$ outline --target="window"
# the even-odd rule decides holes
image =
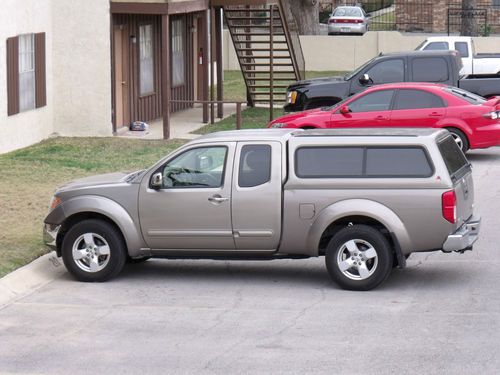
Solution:
[[[414,58],[412,62],[413,76],[413,82],[446,82],[448,79],[448,67],[447,62],[445,59],[438,57],[427,57],[423,58]]]
[[[334,12],[332,16],[337,17],[362,17],[361,9],[360,8],[356,8],[338,7]]]
[[[494,8],[499,9],[500,9],[500,0],[492,0],[492,4]]]
[[[153,26],[149,23],[148,25],[139,25],[139,53],[140,57],[139,62],[139,67],[140,95],[146,95],[154,92],[154,75],[153,52]]]
[[[412,109],[433,108],[437,108],[445,106],[442,100],[437,96],[431,93],[425,91],[419,90],[415,90],[405,89],[398,92],[394,108],[396,110]]]
[[[238,185],[241,187],[254,187],[270,181],[271,171],[271,147],[268,145],[246,145],[242,147],[240,155]]]
[[[34,34],[19,35],[19,108],[20,112],[35,108],[35,67],[34,44]]]
[[[404,61],[401,59],[393,59],[380,62],[372,67],[366,72],[370,77],[373,81],[373,84],[378,84],[398,82],[404,82]]]
[[[361,112],[384,111],[390,110],[391,103],[394,91],[392,90],[383,90],[367,94],[356,100],[348,104],[349,109],[354,113]]]
[[[373,177],[430,177],[433,173],[432,168],[423,149],[418,147],[411,148],[406,146],[405,148],[368,148],[366,162],[366,176]]]
[[[461,89],[453,87],[447,87],[445,90],[450,93],[457,97],[458,97],[466,101],[471,104],[477,105],[481,105],[487,101],[486,99],[480,96]]]
[[[465,58],[469,57],[469,55],[468,46],[466,42],[455,42],[455,51],[456,49],[459,53],[460,57]]]
[[[172,86],[179,86],[185,84],[185,57],[184,32],[185,28],[184,23],[184,18],[180,18],[172,21],[171,27],[172,41],[172,71]]]
[[[425,46],[423,50],[449,50],[449,43],[447,42],[432,42]]]
[[[398,147],[389,146],[385,147],[306,147],[296,150],[296,160],[295,165],[296,175],[301,178],[359,178],[363,177],[370,178],[407,178],[414,177],[427,178],[433,174],[433,168],[423,148],[411,146],[407,147]]]
[[[438,146],[442,155],[448,170],[451,176],[455,178],[460,178],[464,174],[470,171],[470,165],[462,151],[455,141],[452,136],[448,136],[442,141],[438,143]]]
[[[35,34],[26,34],[8,38],[6,42],[7,62],[7,112],[9,116],[46,105],[45,52],[45,33],[39,33]]]
[[[216,188],[222,186],[227,150],[225,146],[217,146],[213,147],[204,147],[188,150],[167,163],[163,168],[163,188]]]
[[[296,173],[298,177],[305,178],[351,177],[358,177],[362,175],[363,167],[363,148],[337,147],[305,147],[297,150],[296,155]]]

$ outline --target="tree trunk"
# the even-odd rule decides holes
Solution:
[[[319,4],[317,0],[288,0],[291,12],[294,18],[296,23],[297,29],[300,35],[315,35],[319,34]]]
[[[461,35],[466,36],[477,36],[477,22],[475,18],[472,10],[476,7],[476,0],[462,0],[462,10],[461,31]]]

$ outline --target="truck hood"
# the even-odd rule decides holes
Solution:
[[[292,90],[301,87],[306,87],[309,85],[313,84],[317,85],[322,83],[329,84],[339,82],[345,82],[344,78],[340,76],[336,76],[332,77],[325,77],[299,81],[293,84],[288,87],[288,90]]]
[[[57,189],[58,192],[62,192],[76,189],[94,187],[105,185],[112,185],[121,183],[129,181],[131,176],[132,178],[137,172],[130,173],[120,172],[110,173],[98,175],[91,176],[75,180],[65,184]]]

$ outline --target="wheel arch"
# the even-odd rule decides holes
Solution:
[[[66,201],[61,204],[61,208],[64,216],[53,222],[56,224],[60,224],[61,228],[58,234],[56,241],[58,252],[60,252],[61,245],[65,234],[70,227],[83,220],[90,219],[101,219],[113,225],[118,231],[124,240],[129,256],[140,256],[140,249],[146,247],[139,228],[137,228],[130,214],[120,205],[111,199],[98,196],[80,196]]]
[[[309,231],[308,242],[308,248],[314,250],[317,255],[322,255],[331,237],[340,229],[350,224],[365,224],[373,226],[383,232],[386,236],[398,257],[399,264],[401,256],[411,253],[412,245],[409,235],[402,221],[390,208],[377,202],[365,199],[349,199],[331,205],[322,210],[312,225]]]

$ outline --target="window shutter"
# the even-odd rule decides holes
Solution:
[[[45,39],[45,33],[36,33],[34,37],[35,53],[35,107],[38,108],[46,105],[46,62]]]
[[[7,110],[8,116],[13,115],[19,113],[19,41],[18,37],[7,38],[6,48],[7,64]]]

